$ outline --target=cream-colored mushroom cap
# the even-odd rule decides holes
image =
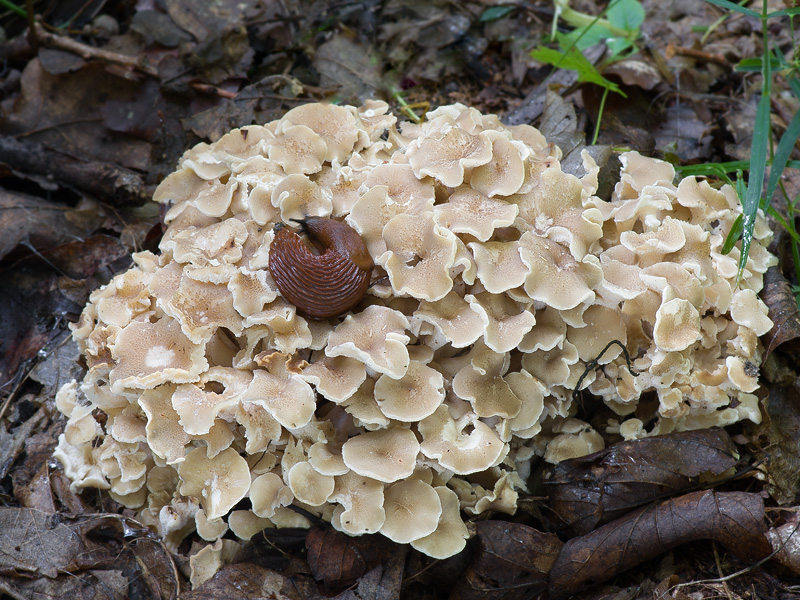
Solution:
[[[266,369],[254,370],[252,382],[238,399],[243,402],[247,401],[261,404],[281,425],[290,429],[302,427],[310,421],[316,406],[316,399],[313,389],[295,373],[290,372],[285,363],[292,359],[275,351],[262,359]]]
[[[403,333],[409,326],[408,320],[402,313],[383,306],[372,305],[355,315],[347,315],[344,321],[338,325],[330,335],[325,352],[329,357],[348,356],[359,360],[379,373],[385,373],[394,378],[401,378],[408,368],[409,360],[406,345],[411,339]]]
[[[336,402],[340,402],[352,396],[366,379],[366,371],[364,363],[356,359],[345,356],[331,357],[320,355],[312,357],[311,364],[304,368],[300,374],[302,379],[315,385],[317,391],[327,399]]]
[[[662,304],[656,314],[656,320],[653,332],[653,338],[658,348],[667,351],[682,351],[694,344],[700,337],[700,317],[696,308],[686,300],[675,298]]]
[[[616,340],[625,345],[627,341],[627,330],[619,311],[598,305],[590,306],[584,313],[582,317],[587,326],[579,328],[570,328],[567,337],[577,348],[580,359],[586,362],[596,359],[600,353],[612,340]],[[607,349],[598,360],[598,364],[607,364],[616,358],[622,351],[618,344]]]
[[[354,115],[347,109],[343,107],[329,104],[311,103],[296,107],[286,113],[281,120],[281,126],[285,128],[287,123],[306,126],[318,134],[327,145],[327,152],[324,158],[326,161],[340,163],[344,162],[352,151],[357,140],[359,132]]]
[[[493,430],[471,413],[467,413],[456,421],[451,416],[446,405],[441,405],[433,414],[420,422],[418,428],[423,438],[420,449],[425,456],[435,459],[444,467],[458,474],[468,474],[482,471],[499,463],[508,452],[508,447]],[[463,429],[472,426],[472,431],[467,434]]]
[[[249,540],[254,536],[267,528],[274,528],[275,526],[270,519],[259,517],[249,510],[235,510],[230,513],[228,524],[231,531],[241,540]]]
[[[483,334],[485,326],[481,316],[471,308],[469,303],[456,292],[451,291],[443,298],[435,302],[421,301],[419,307],[414,313],[414,317],[424,322],[433,324],[454,348],[461,348],[471,345]]]
[[[376,533],[385,522],[384,499],[384,484],[371,478],[362,476],[352,471],[344,475],[336,477],[336,482],[334,493],[330,496],[329,501],[341,504],[335,508],[331,522],[334,528],[352,535],[361,535],[365,533]]]
[[[405,375],[399,379],[393,379],[383,374],[376,382],[374,390],[375,398],[381,410],[387,417],[405,422],[416,422],[433,413],[440,404],[444,398],[444,380],[441,373],[419,361],[412,360]]]
[[[538,237],[527,231],[520,239],[520,254],[522,261],[530,269],[524,284],[525,291],[531,299],[542,302],[559,310],[570,310],[581,304],[593,301],[595,297],[593,289],[602,281],[603,273],[598,260],[591,261],[592,256],[588,256],[581,262],[576,261],[568,250],[552,241]]]
[[[386,518],[379,532],[397,543],[408,543],[414,540],[430,535],[436,530],[442,511],[442,506],[437,493],[429,484],[417,479],[410,479],[392,484],[386,488],[384,500],[384,509],[386,513]]]
[[[410,545],[419,551],[433,558],[444,559],[461,552],[466,547],[466,540],[469,536],[467,528],[461,518],[459,498],[455,492],[444,486],[438,486],[434,488],[439,498],[442,508],[442,512],[435,531],[427,536],[412,541]]]
[[[477,276],[486,290],[492,293],[499,294],[520,286],[525,282],[530,272],[528,265],[521,259],[519,241],[510,242],[489,242],[485,243],[471,242],[467,245],[473,254],[477,271]]]
[[[771,329],[773,324],[767,315],[769,310],[764,303],[759,299],[753,290],[746,289],[735,293],[731,305],[731,317],[737,324],[746,326],[755,331],[756,335],[761,336],[765,334]]]
[[[459,370],[452,381],[452,390],[461,398],[470,402],[475,413],[480,417],[487,417],[498,416],[505,418],[512,418],[518,414],[521,406],[521,401],[512,391],[503,378],[509,367],[510,357],[508,353],[496,353],[486,346],[481,345],[474,348],[470,364]]]
[[[576,433],[563,433],[558,435],[549,442],[544,456],[544,460],[553,464],[566,460],[583,456],[602,450],[605,446],[602,436],[587,424],[585,429]]]
[[[117,334],[112,350],[112,355],[117,364],[109,374],[112,391],[120,394],[127,388],[149,389],[167,382],[182,383],[197,381],[200,374],[208,369],[208,363],[204,356],[204,345],[195,344],[184,335],[178,323],[170,318],[163,318],[154,323],[137,321],[130,324]]]
[[[418,215],[400,214],[392,218],[383,229],[382,236],[386,244],[387,252],[377,258],[377,263],[385,268],[389,277],[393,288],[397,294],[408,294],[414,297],[433,302],[442,298],[451,290],[453,282],[449,272],[454,263],[457,248],[455,238],[451,232],[436,225],[432,211]]]
[[[488,292],[481,292],[474,295],[468,293],[465,297],[473,311],[480,315],[485,329],[483,336],[487,346],[497,353],[505,353],[511,351],[519,345],[526,334],[532,329],[536,321],[533,311],[526,306],[522,306],[506,295],[492,294]]]
[[[488,163],[492,157],[492,143],[483,135],[471,135],[458,126],[450,127],[439,137],[425,137],[414,140],[407,148],[406,154],[415,174],[419,178],[429,175],[449,187],[457,187],[464,182],[465,168],[475,167]]]
[[[748,393],[753,392],[759,387],[758,380],[758,366],[754,363],[737,356],[730,356],[726,358],[727,371],[730,382],[740,390]]]
[[[488,163],[478,166],[471,171],[469,178],[470,185],[479,192],[489,197],[500,196],[508,196],[516,193],[523,184],[525,176],[525,166],[523,160],[531,152],[524,144],[518,141],[513,141],[504,136],[493,133],[492,150],[492,158]]]
[[[308,461],[316,471],[325,475],[344,475],[349,469],[345,464],[341,455],[341,449],[334,451],[327,442],[317,442],[312,445],[308,451]]]
[[[179,416],[172,406],[171,398],[175,389],[175,385],[163,385],[154,389],[143,392],[138,401],[147,418],[146,432],[148,445],[157,458],[165,460],[167,464],[173,464],[182,461],[184,457],[184,448],[190,441],[190,436],[179,423]]]
[[[287,482],[293,493],[296,499],[312,506],[319,506],[325,503],[330,495],[333,493],[335,484],[334,477],[317,472],[309,462],[303,461],[295,464],[289,470],[287,476]]]
[[[247,462],[232,448],[225,449],[213,458],[209,459],[204,448],[196,448],[188,453],[178,469],[181,480],[180,493],[185,496],[192,496],[198,499],[209,520],[222,517],[248,493],[251,481]]]
[[[280,131],[279,135],[267,144],[269,159],[279,164],[287,174],[311,174],[320,171],[327,155],[327,146],[324,140],[310,128],[303,125],[294,125],[287,123]]]
[[[208,433],[217,417],[222,413],[226,411],[233,413],[241,395],[247,388],[252,378],[249,373],[235,369],[223,367],[212,367],[202,375],[198,384],[183,384],[178,386],[172,397],[172,403],[173,407],[180,417],[180,423],[186,432],[193,435],[200,435]],[[224,388],[220,394],[212,390]]]
[[[228,526],[226,522],[221,518],[210,520],[208,519],[204,510],[200,508],[195,514],[195,524],[198,535],[206,541],[213,541],[219,538],[227,532]]]
[[[270,518],[275,515],[275,510],[282,506],[287,506],[292,503],[294,496],[290,488],[284,482],[278,474],[270,472],[260,475],[254,479],[250,488],[249,494],[254,514],[260,517]]]
[[[461,186],[449,198],[447,203],[437,205],[433,208],[436,221],[440,226],[445,227],[455,233],[468,233],[482,242],[489,240],[496,228],[512,225],[517,215],[518,207],[514,204],[492,199],[468,186]]]
[[[271,199],[272,206],[280,207],[280,213],[282,221],[300,220],[310,216],[325,216],[330,214],[332,209],[332,197],[329,190],[323,188],[303,175],[295,174],[286,177],[273,189]]]
[[[397,427],[360,434],[347,440],[342,447],[342,456],[346,465],[354,472],[383,482],[392,482],[409,477],[414,471],[420,446],[414,433],[408,429]]]

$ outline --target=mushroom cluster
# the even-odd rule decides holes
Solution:
[[[244,540],[265,527],[309,525],[308,519],[288,506],[298,506],[351,535],[378,533],[440,559],[461,551],[468,535],[461,513],[513,512],[535,456],[554,462],[602,449],[603,436],[575,415],[571,392],[578,384],[598,396],[619,416],[606,427],[626,438],[760,418],[755,395],[761,351],[758,338],[772,326],[758,297],[764,271],[776,261],[764,248],[771,234],[760,215],[743,279],[736,285],[738,250],[724,256],[720,247],[740,211],[734,192],[688,178],[675,187],[671,165],[630,153],[623,156],[623,173],[610,203],[594,197],[599,169],[585,152],[582,178],[561,171],[559,150],[531,126],[506,127],[495,117],[458,104],[430,111],[424,123],[396,126],[385,102],[369,101],[360,108],[309,103],[264,126],[247,126],[189,150],[155,192],[155,200],[170,205],[160,254],[137,252],[134,267],[93,293],[73,332],[89,368],[84,380],[63,386],[56,403],[69,420],[55,452],[76,488],[99,487],[155,528],[172,548],[193,530],[210,542],[229,532]],[[356,293],[344,315],[327,315],[338,285]],[[323,248],[313,236],[326,221],[337,224]],[[356,260],[351,240],[356,233],[368,255]],[[628,370],[620,344],[628,350],[636,377]],[[585,368],[614,339],[593,370]],[[350,285],[348,278],[356,272],[366,280]],[[638,404],[645,394],[658,401]]]

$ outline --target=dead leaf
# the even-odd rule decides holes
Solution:
[[[550,573],[549,593],[552,599],[564,598],[593,584],[605,581],[639,564],[683,543],[707,539],[716,541],[741,560],[753,563],[766,556],[772,551],[765,535],[764,503],[760,495],[742,492],[729,492],[699,491],[638,510],[606,525],[587,535],[569,540],[564,546]]]
[[[15,461],[22,452],[24,448],[26,440],[36,431],[41,427],[42,423],[46,421],[48,417],[48,411],[45,407],[41,407],[35,414],[17,427],[9,432],[5,431],[4,427],[0,426],[0,479],[3,479],[8,473]]]
[[[585,457],[563,461],[554,467],[552,477],[544,481],[550,500],[549,505],[564,527],[564,531],[572,536],[587,534],[598,526],[618,518],[627,512],[649,502],[679,493],[697,485],[702,477],[706,479],[721,475],[736,465],[739,456],[727,433],[719,427],[710,429],[681,432],[616,443],[604,450]]]
[[[184,120],[184,125],[199,137],[213,141],[217,140],[231,129],[254,123],[264,123],[278,119],[290,108],[308,102],[304,99],[287,100],[301,94],[304,88],[300,82],[291,77],[280,75],[275,75],[263,79],[242,89],[235,98],[222,101],[219,105],[194,115]]]
[[[673,153],[683,161],[702,160],[711,154],[711,147],[713,140],[713,128],[708,122],[698,116],[697,111],[690,103],[683,102],[665,107],[658,123],[652,130],[656,148]]]
[[[0,238],[0,259],[6,256],[21,243],[25,242],[40,252],[50,249],[67,242],[87,236],[92,231],[64,217],[73,210],[61,204],[27,195],[0,189],[0,230],[3,234]],[[28,254],[31,250],[24,250],[23,254]],[[98,220],[93,226],[100,225]]]
[[[777,267],[772,267],[764,274],[764,288],[761,294],[761,298],[767,305],[769,309],[769,317],[775,325],[766,335],[764,339],[766,349],[763,361],[777,348],[783,344],[800,338],[800,315],[795,297],[788,282]]]
[[[236,563],[224,567],[211,578],[196,589],[181,595],[181,600],[218,600],[222,598],[234,598],[238,600],[262,599],[279,600],[322,600],[312,579],[305,576],[287,576],[273,570],[249,563]]]
[[[775,553],[774,559],[793,571],[793,572],[800,575],[800,519],[797,512],[792,512],[787,522],[782,525],[770,529],[767,533],[767,537]],[[792,510],[796,511],[798,507],[794,507]]]
[[[57,509],[56,501],[51,480],[51,476],[55,470],[51,468],[50,462],[59,434],[63,432],[64,424],[63,420],[47,421],[41,429],[25,439],[23,459],[15,463],[11,473],[14,495],[23,507],[31,508],[48,513],[54,513]]]
[[[664,80],[656,67],[649,62],[640,58],[631,58],[612,63],[603,69],[603,76],[614,75],[619,77],[626,86],[635,86],[647,90],[651,90]]]
[[[481,521],[476,524],[479,549],[464,578],[460,580],[451,597],[455,600],[472,600],[533,598],[547,589],[548,576],[564,544],[553,534],[541,532],[524,524],[495,521]]]
[[[767,489],[771,497],[780,505],[786,505],[794,503],[800,490],[800,449],[797,444],[800,437],[800,417],[798,413],[796,400],[800,393],[800,379],[795,378],[791,385],[769,385],[769,395],[766,403],[766,414],[759,429],[766,438],[762,458],[765,464],[767,479]]]
[[[308,533],[306,539],[307,557],[314,579],[323,581],[328,588],[341,588],[349,586],[361,577],[367,571],[367,563],[358,548],[352,542],[353,538],[336,531],[329,527],[313,527]]]
[[[400,596],[405,565],[405,557],[409,546],[398,544],[392,544],[391,549],[388,556],[360,578],[354,589],[348,589],[336,596],[334,600],[394,600]]]

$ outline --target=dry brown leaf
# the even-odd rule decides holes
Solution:
[[[719,493],[712,491],[700,491],[640,509],[606,525],[587,535],[570,540],[566,543],[550,573],[549,593],[552,599],[565,598],[587,586],[605,581],[641,563],[683,543],[707,539],[716,541],[741,560],[755,562],[771,553],[771,547],[765,535],[764,503],[760,495],[742,492]]]
[[[554,468],[552,477],[544,481],[550,500],[550,506],[570,536],[583,535],[639,506],[686,490],[697,485],[701,476],[719,476],[735,466],[739,456],[727,432],[719,428],[676,433],[617,443],[600,452],[584,457],[561,462]]]

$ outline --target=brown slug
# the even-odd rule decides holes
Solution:
[[[348,311],[362,299],[368,288],[373,267],[373,261],[363,241],[357,232],[346,223],[325,217],[308,217],[297,222],[313,246],[313,250],[298,234],[281,223],[275,226],[275,236],[270,246],[269,267],[272,276],[282,296],[294,305],[302,315],[314,319],[324,319],[338,316]]]

